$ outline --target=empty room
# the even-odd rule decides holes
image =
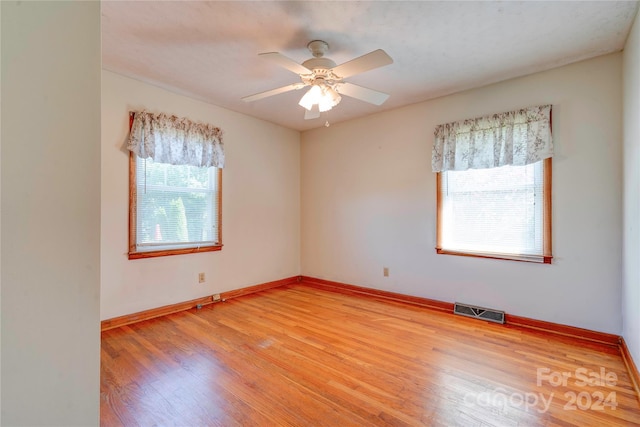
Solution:
[[[9,2],[0,3],[2,87],[0,166],[1,426],[126,426],[629,426],[640,425],[640,28],[637,1],[580,2],[197,1]]]

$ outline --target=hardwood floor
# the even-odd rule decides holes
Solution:
[[[384,426],[640,426],[640,406],[617,348],[448,314],[410,305],[336,293],[301,284],[294,284],[167,316],[102,332],[101,369],[101,425],[106,426]]]

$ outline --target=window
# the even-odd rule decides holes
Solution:
[[[130,175],[133,177],[130,190],[130,198],[135,202],[130,204],[130,259],[198,252],[221,250],[221,184],[222,170],[214,167],[199,167],[187,165],[172,165],[155,162],[151,159],[141,159],[131,152]]]
[[[154,114],[143,111],[130,114],[130,133],[127,147],[130,151],[129,174],[129,259],[144,258],[202,252],[216,251],[222,248],[221,227],[222,169],[224,165],[224,151],[222,141],[222,131],[217,127],[163,114]]]
[[[551,105],[542,105],[478,118],[443,124],[436,127],[432,159],[432,170],[437,173],[437,234],[436,251],[440,254],[450,254],[546,263],[552,263],[551,233],[551,191],[553,147],[551,131]]]
[[[504,166],[496,168],[459,171],[447,171],[439,173],[437,179],[438,190],[437,205],[437,253],[465,255],[550,263],[551,257],[551,157],[534,163],[522,166]]]

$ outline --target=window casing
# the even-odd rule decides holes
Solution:
[[[552,164],[551,157],[526,166],[506,166],[498,168],[460,171],[437,172],[437,253],[547,263],[551,263],[552,258],[551,233],[551,194]]]
[[[129,249],[129,259],[134,259],[202,252],[216,251],[222,249],[221,217],[222,169],[214,167],[202,168],[186,165],[174,165],[155,163],[150,159],[143,159],[130,152],[129,173],[130,188]]]

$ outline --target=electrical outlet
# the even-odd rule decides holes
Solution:
[[[205,274],[206,273],[203,272],[199,273],[198,278],[199,283],[204,283],[205,281]]]
[[[385,277],[389,277],[389,268],[387,267],[383,267],[383,276]]]
[[[212,296],[212,300],[215,302],[217,302],[221,301],[221,295],[219,294],[215,294]]]

